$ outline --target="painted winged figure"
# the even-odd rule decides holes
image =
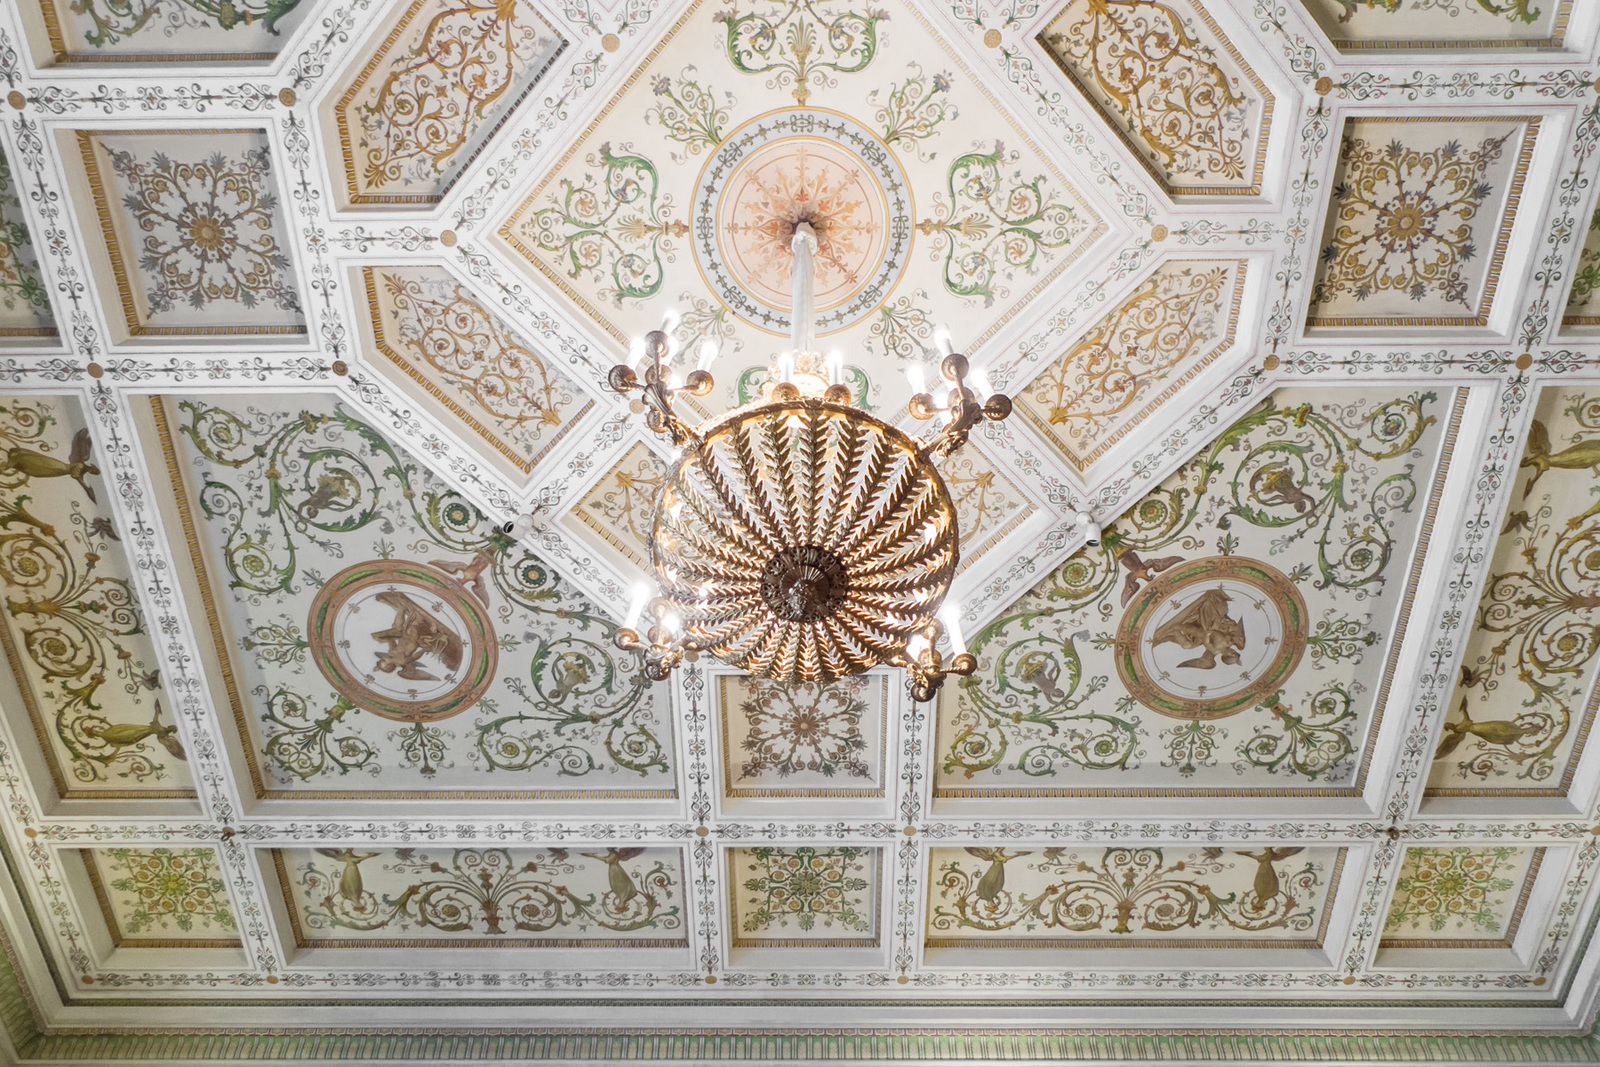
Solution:
[[[1243,624],[1228,615],[1229,596],[1220,588],[1206,591],[1179,611],[1176,615],[1156,628],[1152,635],[1152,644],[1172,643],[1186,649],[1200,648],[1202,653],[1177,665],[1187,668],[1210,669],[1216,667],[1219,657],[1223,664],[1236,665],[1241,662],[1240,652],[1246,640]]]
[[[397,672],[402,679],[436,681],[438,677],[422,668],[418,662],[426,655],[435,656],[450,672],[459,669],[465,653],[461,638],[406,594],[395,590],[378,593],[376,599],[394,609],[395,617],[391,628],[371,633],[373,638],[388,643],[388,649],[377,654],[376,669],[386,672]]]

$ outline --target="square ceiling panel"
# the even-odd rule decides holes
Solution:
[[[221,129],[199,133],[179,131],[75,131],[75,146],[90,196],[85,197],[84,219],[96,219],[121,312],[113,327],[131,338],[304,334],[305,320],[295,276],[269,140],[263,129]]]
[[[1486,326],[1541,119],[1537,117],[1496,115],[1425,121],[1388,116],[1346,120],[1307,327]]]

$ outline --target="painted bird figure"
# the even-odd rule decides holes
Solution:
[[[1542,422],[1534,419],[1529,430],[1527,451],[1518,467],[1532,467],[1535,471],[1525,487],[1523,499],[1527,498],[1536,482],[1548,469],[1583,470],[1600,468],[1600,438],[1578,442],[1558,452],[1552,452],[1548,431]]]
[[[645,850],[639,846],[629,848],[608,848],[604,854],[580,853],[586,857],[602,861],[607,865],[610,891],[616,898],[619,907],[625,907],[639,892],[630,874],[622,868],[621,864],[642,854]]]
[[[1435,759],[1443,758],[1453,752],[1468,735],[1476,736],[1489,745],[1508,746],[1542,730],[1542,723],[1536,722],[1518,724],[1515,720],[1474,721],[1470,718],[1467,697],[1463,696],[1459,710],[1462,718],[1457,722],[1447,721],[1435,754]]]
[[[1258,866],[1253,886],[1257,902],[1264,902],[1273,898],[1278,894],[1280,885],[1279,877],[1272,864],[1303,851],[1303,847],[1277,848],[1267,847],[1256,853],[1236,850],[1236,854],[1257,860]]]
[[[339,880],[338,891],[340,896],[353,903],[359,902],[364,892],[363,880],[359,867],[360,863],[368,859],[376,857],[379,853],[358,853],[351,849],[316,848],[315,852],[341,862],[344,866]]]
[[[1031,850],[1008,853],[1003,849],[995,849],[979,847],[966,847],[965,851],[977,858],[988,861],[990,865],[976,885],[975,894],[978,898],[988,903],[992,903],[1004,888],[1005,876],[1005,863],[1011,859],[1031,854]]]
[[[95,494],[85,481],[85,474],[100,475],[100,468],[89,461],[92,445],[88,429],[83,429],[74,434],[68,459],[64,461],[28,448],[12,447],[0,462],[0,474],[12,471],[22,474],[31,480],[69,476],[78,482],[91,502],[96,502]]]
[[[1121,553],[1117,561],[1127,572],[1122,592],[1121,605],[1125,608],[1138,591],[1140,583],[1152,580],[1153,575],[1185,561],[1179,556],[1161,557],[1147,561],[1143,560],[1135,551],[1130,549]]]

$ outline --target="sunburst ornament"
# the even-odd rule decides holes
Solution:
[[[948,674],[970,674],[977,665],[951,626],[952,656],[947,660],[936,646],[946,631],[940,612],[959,561],[959,529],[955,508],[935,461],[960,448],[979,421],[1007,417],[1012,401],[999,393],[981,400],[967,381],[970,370],[964,355],[948,353],[940,367],[950,389],[942,407],[925,391],[913,397],[909,409],[919,420],[945,414],[945,425],[932,438],[916,438],[856,407],[842,378],[842,359],[821,357],[812,342],[814,231],[802,221],[794,229],[792,349],[776,358],[760,399],[694,427],[672,410],[677,391],[706,396],[715,385],[704,360],[678,384],[669,369],[668,329],[653,331],[646,337],[644,378],[624,363],[612,368],[608,383],[619,393],[639,392],[647,406],[646,425],[669,438],[680,452],[657,496],[650,547],[657,590],[643,589],[615,640],[619,648],[643,651],[649,676],[664,679],[689,651],[705,652],[748,673],[788,682],[831,680],[890,664],[908,670],[915,699],[930,700]]]

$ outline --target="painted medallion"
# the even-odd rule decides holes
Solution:
[[[810,222],[818,237],[816,295],[819,334],[841,330],[871,314],[903,273],[910,247],[912,206],[906,178],[897,161],[878,137],[846,116],[817,111],[796,111],[762,117],[730,135],[710,157],[696,186],[694,249],[702,273],[717,295],[740,318],[769,332],[782,333],[790,329],[790,242],[798,222]]]
[[[396,560],[372,560],[344,569],[324,585],[312,603],[308,625],[312,657],[330,684],[355,706],[400,721],[434,721],[454,716],[476,703],[492,682],[497,661],[496,637],[485,609],[462,585],[425,564]]]
[[[1298,664],[1307,643],[1306,605],[1290,579],[1268,564],[1248,558],[1218,556],[1187,562],[1150,561],[1150,570],[1165,570],[1135,597],[1124,614],[1117,633],[1116,664],[1124,685],[1140,703],[1162,714],[1188,720],[1216,719],[1241,712],[1284,683]]]

